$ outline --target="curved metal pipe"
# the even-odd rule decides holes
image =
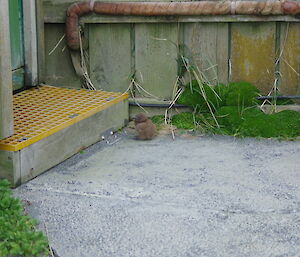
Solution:
[[[78,50],[80,45],[78,24],[80,17],[91,13],[111,15],[123,15],[146,16],[172,16],[195,15],[225,15],[229,14],[248,15],[282,15],[286,14],[291,15],[298,15],[300,12],[300,2],[292,1],[288,0],[283,2],[279,0],[267,1],[260,2],[256,1],[218,1],[220,2],[210,1],[182,2],[110,2],[110,3],[91,0],[88,2],[81,2],[72,4],[67,10],[66,29],[67,45],[74,50]]]

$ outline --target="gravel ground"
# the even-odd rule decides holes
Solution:
[[[300,256],[300,142],[281,142],[274,140],[236,139],[232,137],[214,136],[195,136],[186,134],[176,137],[175,141],[169,136],[160,136],[151,141],[138,141],[129,136],[120,135],[107,142],[98,143],[15,190],[15,195],[30,202],[26,207],[28,213],[40,221],[40,228],[47,231],[51,245],[61,257],[127,257],[131,256],[144,257],[175,257],[179,256],[194,257],[206,256],[210,257],[227,256],[255,257],[264,256]]]

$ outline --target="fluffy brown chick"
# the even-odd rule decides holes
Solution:
[[[142,113],[140,113],[136,115],[134,119],[135,124],[135,128],[137,132],[138,136],[137,135],[138,139],[145,140],[149,140],[154,138],[156,134],[156,127],[154,123],[144,114]]]

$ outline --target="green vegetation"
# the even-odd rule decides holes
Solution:
[[[187,130],[194,129],[196,126],[197,128],[197,123],[198,119],[197,115],[196,115],[192,113],[186,113],[188,112],[184,113],[183,113],[173,116],[172,120],[172,124],[178,128],[183,129],[189,129]]]
[[[262,137],[270,138],[272,137],[287,138],[291,138],[295,137],[300,136],[300,113],[293,111],[289,110],[285,110],[280,112],[269,115],[265,114],[255,117],[250,117],[243,122],[240,127],[241,134],[245,136],[254,136],[258,135]]]
[[[249,83],[245,82],[242,82],[238,83],[230,83],[225,90],[226,91],[227,91],[225,101],[225,106],[233,106],[246,107],[250,107],[254,106],[258,104],[258,102],[256,99],[257,96],[259,96],[259,90],[253,85]]]
[[[209,108],[207,103],[215,110],[223,105],[224,101],[223,97],[225,96],[226,92],[225,93],[223,89],[226,87],[223,85],[219,85],[214,88],[211,87],[205,84],[199,86],[198,82],[194,79],[186,88],[185,90],[177,101],[177,103],[186,105],[187,106],[192,107],[197,112],[209,111]]]
[[[156,116],[152,116],[151,119],[152,121],[156,126],[158,130],[161,129],[164,123],[165,119],[163,115],[154,115]]]
[[[36,223],[37,222],[25,215],[23,209],[22,205],[19,199],[13,198],[11,189],[10,188],[10,183],[6,180],[0,180],[0,257],[19,256],[25,257],[30,256],[44,256],[48,254],[48,243],[46,237],[42,233],[35,230]]]
[[[177,102],[194,108],[194,113],[183,113],[173,116],[172,122],[176,127],[184,129],[192,129],[201,130],[207,132],[248,137],[281,138],[290,139],[295,138],[300,136],[300,113],[295,111],[282,111],[278,113],[270,114],[266,114],[258,108],[258,102],[256,98],[259,94],[259,90],[251,84],[246,82],[232,83],[228,85],[216,85],[218,86],[199,85],[197,81],[192,81],[186,88],[182,95],[179,98]],[[281,103],[290,103],[286,101]]]

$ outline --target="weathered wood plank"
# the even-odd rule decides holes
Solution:
[[[186,50],[185,52],[186,56],[185,57],[189,58],[192,63],[197,66],[204,75],[206,81],[212,84],[223,83],[227,83],[228,81],[228,24],[218,23],[195,23],[193,24],[188,24],[184,25],[184,45]]]
[[[73,88],[81,88],[81,84],[80,79],[76,74],[72,63],[70,55],[69,50],[66,46],[65,38],[62,40],[60,44],[56,47],[58,43],[65,34],[65,26],[61,24],[46,24],[45,27],[45,84]]]
[[[276,24],[272,22],[270,23],[244,24],[232,24],[231,31],[231,62],[232,66],[231,71],[231,81],[247,81],[256,85],[260,88],[262,92],[267,93],[269,92],[273,85],[275,80],[275,46]]]
[[[218,66],[218,82],[221,83],[228,83],[229,79],[229,51],[230,45],[229,24],[227,23],[218,23],[217,34],[217,52],[216,59]]]
[[[23,4],[24,26],[24,43],[25,65],[25,84],[30,86],[34,86],[38,84],[38,62],[37,57],[38,53],[37,46],[37,35],[36,12],[36,7],[35,0],[23,0]]]
[[[281,27],[281,40],[280,49],[282,53],[280,60],[280,68],[281,80],[280,93],[290,95],[300,94],[300,24],[296,23],[288,23],[286,24],[281,24],[280,29]]]
[[[172,96],[173,89],[177,76],[177,68],[178,49],[176,46],[178,38],[178,26],[175,24],[137,24],[135,27],[135,44],[136,72],[136,76],[141,86],[147,91],[153,95],[165,99],[170,99]]]
[[[131,61],[131,25],[127,24],[113,24],[107,25],[101,24],[103,25],[90,25],[89,51],[90,61],[90,73],[91,79],[97,89],[102,89],[108,91],[124,92],[128,87],[130,83],[130,77],[132,72],[131,68],[132,66]]]
[[[36,4],[37,22],[37,35],[38,55],[38,83],[45,83],[45,42],[44,23],[44,11],[43,0],[36,0]]]
[[[9,25],[9,15],[8,0],[0,0],[0,54],[0,140],[13,134],[13,103],[12,90],[13,92],[12,84],[11,59],[10,48]]]

